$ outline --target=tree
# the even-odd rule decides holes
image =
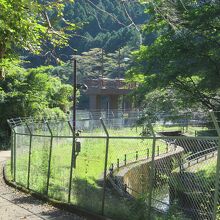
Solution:
[[[208,0],[204,1],[188,0],[184,1],[180,0],[171,1],[159,0],[141,1],[147,5],[150,16],[150,20],[145,26],[145,34],[154,33],[155,38],[151,45],[141,47],[140,50],[134,53],[136,64],[127,74],[133,80],[137,80],[140,84],[139,93],[139,100],[147,99],[146,94],[151,93],[158,90],[165,91],[169,94],[173,97],[170,101],[180,99],[182,100],[182,107],[188,103],[197,104],[197,108],[202,104],[202,108],[218,110],[220,107],[220,81],[218,80],[220,75],[220,62],[219,58],[220,52],[220,5],[218,0]],[[170,99],[170,95],[166,96]]]
[[[68,1],[61,0],[57,1],[47,0],[43,1],[39,0],[35,1],[36,0],[0,0],[0,51],[0,78],[4,78],[4,67],[7,67],[11,60],[17,55],[19,51],[26,50],[36,54],[39,54],[43,49],[47,48],[47,51],[51,50],[59,46],[67,46],[69,34],[65,30],[71,31],[69,30],[75,29],[75,25],[63,19],[63,12],[65,5]],[[71,0],[69,0],[69,2],[74,2]]]
[[[66,7],[65,12],[65,18],[75,23],[80,23],[82,28],[78,29],[71,40],[71,46],[78,49],[79,53],[87,51],[93,48],[104,48],[108,52],[113,52],[121,47],[128,45],[134,46],[137,48],[140,44],[140,32],[134,27],[138,27],[146,21],[148,17],[144,12],[144,7],[137,1],[130,0],[126,1],[110,0],[76,0],[74,4],[70,4]],[[119,37],[121,37],[120,43],[119,41]],[[62,50],[67,53],[67,50]]]
[[[3,140],[7,140],[9,135],[9,129],[7,123],[7,119],[12,118],[23,117],[27,117],[31,116],[38,119],[47,118],[52,118],[56,117],[60,118],[65,117],[65,113],[67,113],[72,105],[70,97],[72,96],[72,86],[62,83],[58,77],[51,76],[50,73],[53,66],[47,67],[41,67],[36,69],[32,69],[26,70],[18,66],[15,66],[8,68],[8,73],[6,79],[0,82],[0,145]]]
[[[132,62],[130,50],[130,47],[124,47],[117,51],[114,51],[114,53],[107,53],[100,48],[94,48],[90,50],[79,55],[75,56],[77,60],[77,80],[82,82],[86,79],[91,78],[105,77],[112,78],[124,78],[125,73],[128,69]],[[72,82],[72,62],[68,62],[61,66],[55,67],[51,70],[52,75],[61,78],[63,82],[68,83]]]
[[[68,111],[71,105],[72,86],[62,83],[60,79],[56,77],[50,75],[51,69],[54,67],[50,66],[51,67],[40,67],[36,69],[32,69],[26,70],[20,67],[13,67],[13,69],[8,69],[9,73],[4,81],[0,82],[0,91],[1,103],[5,103],[4,104],[8,111],[1,110],[1,116],[4,117],[7,115],[6,119],[13,117],[26,117],[30,116],[37,117],[49,117],[52,115],[57,115],[53,113],[53,109],[57,109],[56,111],[58,114],[58,108],[60,115]],[[48,114],[51,108],[51,115],[45,114],[45,109]],[[15,111],[11,110],[14,109]]]

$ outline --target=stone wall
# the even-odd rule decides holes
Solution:
[[[149,158],[126,166],[126,167],[121,168],[117,173],[114,173],[115,178],[118,179],[118,182],[121,182],[122,185],[126,184],[128,193],[133,196],[136,197],[141,193],[142,194],[147,192],[149,187],[150,181],[150,174],[151,158]],[[154,175],[155,179],[154,184],[160,184],[158,183],[164,180],[162,179],[164,174],[170,174],[174,168],[178,165],[178,161],[180,161],[181,156],[183,153],[184,149],[181,147],[177,147],[176,149],[165,154],[158,156],[155,157],[155,170]]]

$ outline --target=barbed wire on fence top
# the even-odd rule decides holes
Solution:
[[[157,113],[153,116],[146,115],[144,112],[139,110],[135,111],[112,110],[109,112],[108,110],[104,111],[99,110],[89,111],[82,111],[77,111],[76,119],[78,123],[82,123],[84,121],[93,121],[94,125],[100,126],[100,122],[99,119],[101,118],[106,121],[107,127],[116,127],[114,126],[128,127],[143,126],[150,122],[155,129],[160,126],[167,127],[190,127],[188,126],[207,127],[208,125],[209,130],[215,129],[212,121],[208,113],[200,113],[188,112],[175,115],[171,115],[163,113]],[[30,117],[16,118],[8,119],[8,123],[12,129],[17,126],[21,126],[27,124],[42,124],[46,122],[51,123],[59,123],[67,121],[72,121],[72,117],[71,114],[65,114],[67,115],[63,118],[54,117],[50,118],[42,118]],[[151,121],[145,121],[149,119]]]

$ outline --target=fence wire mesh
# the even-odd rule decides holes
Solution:
[[[190,113],[174,116],[162,114],[152,117],[147,117],[139,112],[136,116],[132,113],[130,118],[117,114],[121,117],[105,115],[102,120],[98,120],[85,113],[78,115],[76,132],[74,136],[72,119],[66,120],[53,119],[39,121],[29,118],[8,120],[13,132],[11,171],[13,180],[21,185],[55,199],[73,204],[81,208],[116,219],[169,219],[169,216],[173,216],[177,219],[217,219],[220,200],[219,193],[219,151],[218,120],[212,112],[212,118],[207,114],[194,114]],[[141,118],[146,119],[141,122]]]

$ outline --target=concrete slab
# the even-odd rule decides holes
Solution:
[[[2,162],[8,160],[11,156],[11,151],[0,151],[0,162]]]

